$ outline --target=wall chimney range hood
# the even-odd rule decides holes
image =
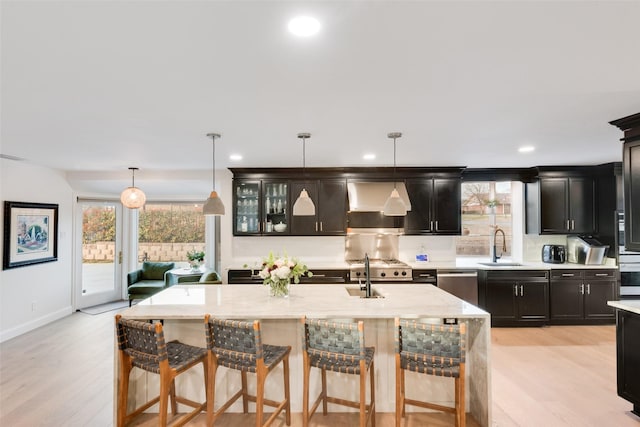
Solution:
[[[389,195],[394,188],[394,182],[348,182],[347,185],[349,208],[349,212],[380,212],[384,210],[384,207]],[[405,184],[401,181],[396,181],[395,187],[408,210],[412,210]]]

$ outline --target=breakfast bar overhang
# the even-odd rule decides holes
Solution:
[[[166,340],[177,339],[185,343],[205,347],[204,316],[207,312],[215,317],[229,319],[261,319],[263,341],[270,344],[291,346],[291,408],[293,412],[302,412],[302,331],[300,321],[301,317],[364,320],[366,345],[375,347],[375,371],[376,407],[378,412],[394,412],[395,387],[394,318],[420,318],[427,322],[466,322],[468,326],[466,396],[468,408],[472,417],[482,426],[489,426],[491,422],[490,318],[488,313],[432,285],[388,283],[373,285],[373,289],[381,298],[362,298],[350,295],[348,289],[358,288],[352,285],[292,285],[289,298],[270,297],[268,288],[260,285],[175,285],[122,312],[123,317],[148,320],[163,320]],[[452,378],[407,376],[406,388],[408,396],[412,395],[453,407],[454,398]],[[157,394],[158,386],[156,377],[140,371],[132,373],[128,405],[133,406]],[[182,392],[195,398],[204,396],[202,371],[194,370],[175,386],[178,394]],[[223,370],[224,374],[216,376],[216,407],[234,392],[239,381],[233,373]],[[329,379],[329,386],[348,397],[358,395],[358,382],[341,374]],[[279,381],[267,382],[267,394],[282,395],[282,386]],[[311,376],[311,391],[319,390],[320,378]],[[230,410],[241,411],[241,403],[236,403]],[[117,395],[117,377],[114,382],[114,395]],[[329,410],[342,410],[331,405]],[[418,410],[407,406],[407,411]]]

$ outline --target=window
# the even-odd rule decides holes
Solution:
[[[153,261],[163,261],[176,262],[177,266],[188,267],[187,251],[204,251],[205,245],[205,218],[202,212],[202,204],[172,202],[170,203],[146,203],[139,213],[138,229],[139,233],[138,248],[138,257],[139,263],[146,260]]]
[[[460,256],[477,256],[486,257],[490,256],[490,248],[496,228],[503,230],[506,238],[506,251],[503,256],[511,256],[512,232],[512,211],[511,207],[512,195],[512,182],[492,182],[463,182],[461,194],[462,200],[462,210],[461,214],[462,222],[462,235],[457,239],[456,248],[456,254]],[[498,248],[497,253],[499,257],[502,252],[502,237],[499,232],[497,243]]]

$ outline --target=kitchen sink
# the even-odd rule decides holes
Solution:
[[[523,266],[523,264],[515,262],[488,262],[484,263],[477,263],[484,266],[495,267],[508,267]]]
[[[360,289],[359,287],[345,287],[345,288],[350,296],[354,296],[362,298],[365,298],[365,291]],[[384,296],[378,292],[376,290],[372,289],[371,294],[372,294],[370,298],[384,298]]]

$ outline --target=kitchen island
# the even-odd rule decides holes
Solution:
[[[620,301],[610,301],[608,304],[616,309],[616,347],[617,391],[619,396],[625,399],[633,404],[633,413],[640,417],[640,347],[638,344],[640,341],[640,300],[622,300]]]
[[[466,322],[468,326],[468,340],[466,392],[467,407],[480,425],[489,426],[491,418],[490,343],[490,317],[488,313],[431,285],[386,283],[373,285],[373,290],[384,297],[367,299],[349,295],[347,288],[357,287],[352,285],[292,285],[289,298],[268,297],[268,287],[260,285],[177,285],[163,291],[122,312],[123,317],[138,319],[164,319],[166,340],[177,339],[193,345],[205,346],[203,319],[205,313],[228,319],[260,319],[262,323],[262,336],[265,343],[291,346],[291,407],[293,412],[302,412],[302,329],[300,323],[301,317],[364,320],[366,345],[375,346],[375,371],[376,407],[379,412],[394,412],[395,385],[394,332],[393,321],[395,317],[418,318],[437,323],[448,321]],[[448,405],[453,405],[453,384],[452,379],[417,375],[407,377],[407,394]],[[157,393],[157,377],[137,371],[132,377],[130,405],[135,401],[139,403]],[[225,370],[216,379],[216,407],[233,393],[239,383],[239,374]],[[339,396],[352,397],[358,395],[358,381],[347,374],[329,378],[329,386]],[[196,369],[184,374],[187,378],[176,384],[178,393],[185,393],[193,398],[204,389],[201,373]],[[282,392],[281,381],[272,380],[282,374],[276,373],[267,383],[267,392],[279,397]],[[319,376],[311,376],[311,393],[319,390]],[[241,404],[236,403],[231,410],[241,411]],[[343,410],[332,406],[329,410]]]

